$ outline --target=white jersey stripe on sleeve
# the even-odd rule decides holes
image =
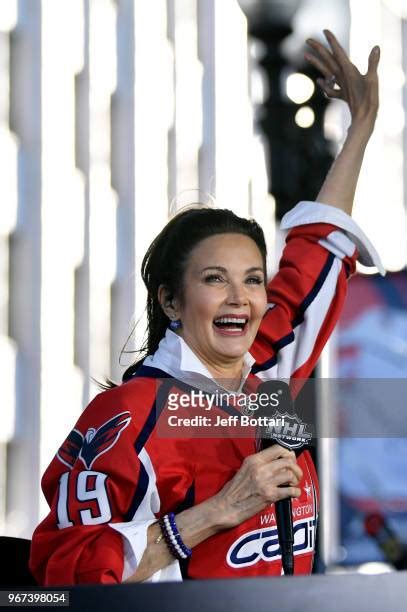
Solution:
[[[141,560],[147,545],[147,531],[149,526],[156,521],[155,513],[158,513],[160,509],[160,500],[156,484],[156,475],[149,455],[144,447],[139,453],[139,459],[143,466],[148,477],[148,485],[144,497],[138,506],[132,521],[120,523],[110,523],[109,526],[117,531],[122,535],[124,544],[124,566],[122,580],[125,580],[133,574]],[[182,576],[178,560],[174,559],[174,562],[162,569],[154,573],[146,582],[171,581],[182,581]]]
[[[148,519],[155,516],[155,513],[158,513],[160,509],[160,500],[156,484],[156,475],[149,455],[145,448],[143,448],[138,455],[140,461],[143,465],[148,476],[148,487],[144,497],[137,510],[136,515],[139,520],[144,518]]]
[[[335,258],[324,284],[312,302],[306,310],[304,314],[304,320],[295,328],[292,341],[281,349],[279,351],[277,355],[277,362],[267,370],[256,372],[256,376],[263,380],[268,380],[277,378],[282,379],[289,379],[293,374],[297,370],[308,361],[318,341],[319,334],[327,313],[335,296],[338,280],[342,267],[342,262]]]

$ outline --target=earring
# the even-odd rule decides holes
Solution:
[[[181,327],[182,327],[182,323],[180,319],[175,319],[170,321],[169,327],[173,332]]]

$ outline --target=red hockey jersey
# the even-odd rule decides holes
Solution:
[[[210,374],[182,339],[169,330],[156,353],[146,359],[134,378],[118,387],[100,394],[90,403],[46,470],[42,482],[43,491],[51,510],[32,537],[31,570],[40,584],[49,585],[95,582],[118,583],[134,573],[146,547],[148,526],[169,511],[177,513],[215,495],[238,471],[244,458],[255,452],[255,440],[248,438],[210,438],[164,437],[159,432],[158,391],[170,392],[185,389],[185,376],[193,375],[197,386],[210,380]],[[269,305],[251,349],[245,357],[244,383],[279,378],[306,378],[313,368],[337,320],[345,297],[346,278],[354,272],[359,243],[376,259],[374,249],[348,216],[327,206],[314,203],[301,203],[284,224],[291,227],[278,272],[267,287]],[[236,527],[220,532],[193,548],[192,557],[180,565],[177,560],[152,576],[151,581],[191,578],[240,577],[282,574],[273,504]],[[306,450],[297,459],[303,471],[301,498],[293,501],[295,574],[306,574],[312,569],[318,508],[318,482],[310,455]],[[326,222],[312,223],[316,214],[323,221],[335,216],[336,227]]]

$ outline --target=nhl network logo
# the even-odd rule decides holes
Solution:
[[[307,431],[307,424],[305,423],[295,414],[282,413],[277,410],[272,416],[271,423],[284,423],[281,425],[272,425],[272,424],[265,428],[264,437],[275,440],[279,444],[291,450],[298,449],[305,445],[309,444],[312,438],[312,434]],[[281,419],[279,421],[275,419]]]

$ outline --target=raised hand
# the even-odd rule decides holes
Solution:
[[[328,29],[323,31],[329,45],[329,49],[314,39],[307,39],[307,44],[312,48],[313,53],[305,53],[304,58],[325,76],[316,80],[318,84],[328,98],[341,99],[348,104],[352,119],[352,123],[359,122],[373,130],[379,104],[378,89],[378,79],[377,70],[380,57],[380,50],[378,46],[373,47],[368,58],[368,71],[363,75],[350,60],[347,54],[335,37]]]

